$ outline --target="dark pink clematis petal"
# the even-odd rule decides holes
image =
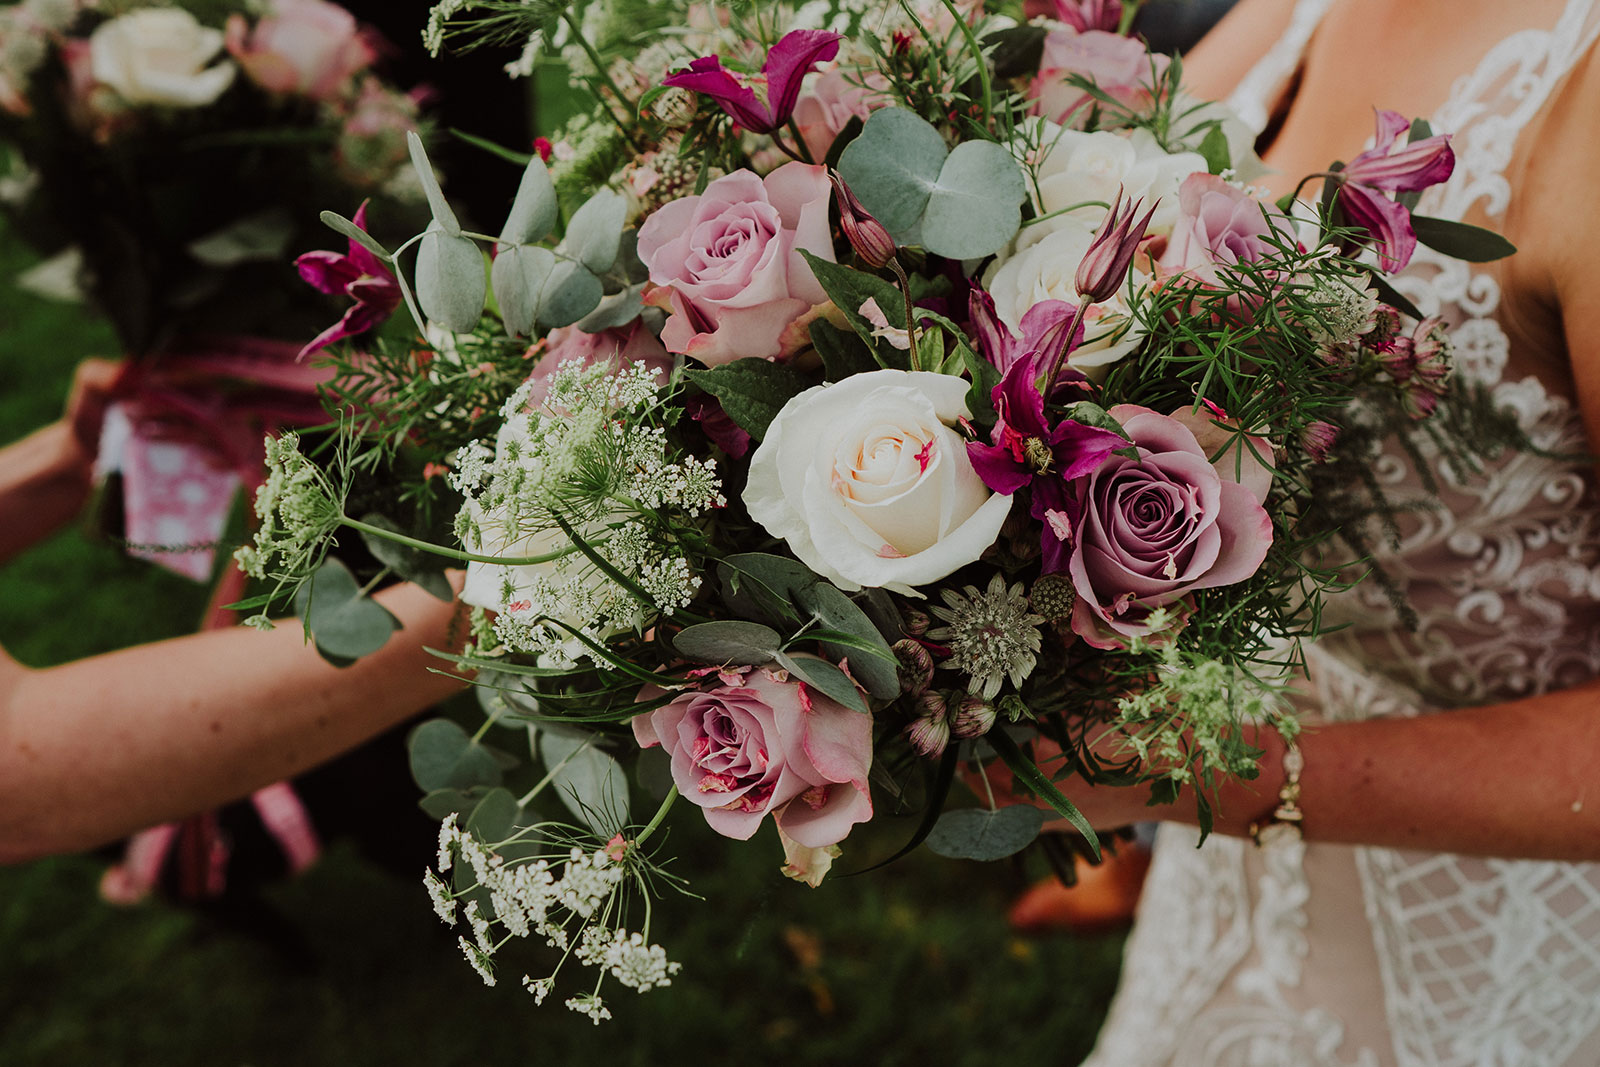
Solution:
[[[691,62],[688,68],[663,79],[663,85],[686,89],[709,96],[742,127],[755,133],[770,133],[789,121],[797,101],[803,78],[818,64],[832,59],[837,53],[841,35],[830,31],[796,30],[786,34],[770,49],[763,66],[767,97],[763,101],[749,84],[724,68],[716,55],[698,58]]]
[[[1379,255],[1382,269],[1390,273],[1403,269],[1409,262],[1415,250],[1417,240],[1411,224],[1409,211],[1391,198],[1359,185],[1344,183],[1338,193],[1338,201],[1348,221],[1354,226],[1366,230],[1373,240]]]

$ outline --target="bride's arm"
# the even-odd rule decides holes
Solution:
[[[1225,100],[1249,70],[1279,39],[1288,25],[1296,0],[1239,0],[1196,45],[1184,58],[1183,80],[1186,91],[1197,98],[1207,100]]]
[[[427,671],[446,664],[423,649],[450,647],[457,627],[457,607],[439,600],[409,584],[376,595],[404,626],[380,651],[342,669],[324,662],[292,619],[268,634],[236,627],[140,646],[44,670],[28,670],[0,652],[0,862],[16,862],[51,853],[87,848],[169,819],[206,809],[326,761],[454,692],[464,682]]]

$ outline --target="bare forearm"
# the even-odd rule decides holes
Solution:
[[[90,488],[91,464],[67,423],[55,422],[0,450],[0,563],[5,561],[67,523],[81,508]]]
[[[423,649],[448,647],[456,609],[409,585],[378,595],[405,625],[382,650],[342,670],[323,662],[292,621],[267,634],[244,629],[212,631],[30,673],[16,668],[0,681],[0,861],[88,847],[165,820],[205,809],[321,763],[448,695],[464,683],[428,672],[445,664]]]

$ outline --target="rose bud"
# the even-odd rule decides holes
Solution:
[[[886,228],[866,210],[837,172],[830,169],[829,177],[835,191],[836,199],[840,212],[842,228],[853,249],[863,262],[876,269],[886,267],[896,254],[896,245]]]

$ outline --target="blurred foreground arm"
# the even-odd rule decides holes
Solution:
[[[92,847],[155,824],[215,806],[330,759],[460,689],[465,680],[428,673],[447,664],[424,650],[451,647],[458,609],[409,584],[376,595],[404,626],[381,650],[343,669],[330,666],[305,639],[300,624],[292,619],[268,633],[242,628],[216,630],[136,647],[42,670],[30,670],[0,652],[0,863]]]

